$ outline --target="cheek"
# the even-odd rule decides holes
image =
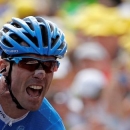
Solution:
[[[53,78],[53,73],[48,73],[50,74],[46,74],[46,76],[49,82],[51,83],[51,82]]]
[[[20,79],[22,76],[23,80],[25,78],[26,80],[26,78],[30,73],[31,72],[24,70],[26,69],[21,68],[16,65],[14,65],[12,69],[12,75],[10,75],[14,78]]]
[[[53,78],[53,73],[48,73],[50,74],[46,74],[46,79],[48,88],[47,86],[48,90],[49,88]]]
[[[23,71],[23,70],[16,67],[15,66],[15,70],[13,67],[11,74],[11,85],[12,83],[11,87],[18,87],[19,85],[19,87],[26,81],[27,77],[27,75],[28,75],[26,71]]]

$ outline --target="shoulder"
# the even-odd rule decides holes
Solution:
[[[38,111],[32,112],[31,111],[29,115],[28,115],[31,119],[29,120],[33,120],[32,122],[34,121],[35,124],[35,121],[39,123],[37,125],[45,129],[46,126],[46,129],[51,130],[65,130],[65,128],[61,118],[57,112],[48,101],[45,97],[44,99],[41,106]]]
[[[50,118],[54,120],[58,119],[62,119],[61,118],[57,112],[48,101],[45,97],[44,99],[41,106],[39,110],[40,113],[43,114],[44,117],[46,117],[47,115],[48,119],[50,119]]]

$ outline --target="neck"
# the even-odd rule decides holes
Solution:
[[[3,111],[4,109],[5,114],[14,119],[19,118],[26,114],[28,111],[23,109],[19,109],[17,108],[15,103],[13,102],[9,92],[8,91],[0,97],[0,103],[2,107]]]

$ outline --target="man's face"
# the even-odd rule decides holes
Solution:
[[[12,68],[11,77],[11,89],[13,94],[20,104],[21,106],[27,110],[37,110],[40,106],[43,99],[48,90],[53,77],[53,72],[46,73],[45,70],[42,69],[42,67],[40,67],[37,69],[33,71],[30,71],[26,69],[20,67],[16,64],[14,63]],[[39,56],[35,55],[31,55],[31,56],[42,59],[46,58],[47,59],[53,58],[54,60],[54,57]]]

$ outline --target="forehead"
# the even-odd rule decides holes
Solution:
[[[52,56],[41,55],[33,54],[26,54],[22,55],[19,56],[28,56],[40,59],[56,59],[56,57]]]

